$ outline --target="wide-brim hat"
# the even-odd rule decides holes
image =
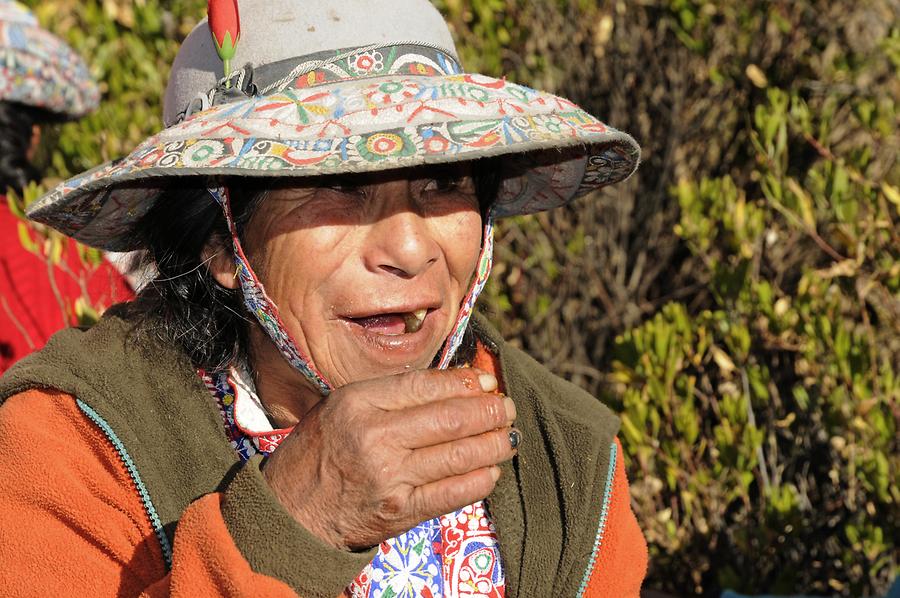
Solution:
[[[631,136],[606,125],[566,99],[525,86],[462,70],[447,24],[427,0],[238,0],[242,21],[234,64],[243,67],[225,76],[207,21],[202,21],[186,39],[173,66],[165,99],[164,120],[167,128],[145,141],[126,157],[67,180],[28,208],[29,216],[87,244],[110,250],[137,249],[134,227],[174,178],[196,177],[198,186],[210,177],[301,177],[368,172],[501,156],[502,183],[493,213],[495,217],[531,213],[560,206],[583,194],[627,178],[637,167],[641,150]]]
[[[100,96],[98,88],[83,60],[63,41],[40,27],[34,15],[25,7],[17,2],[6,0],[0,0],[0,100],[17,103],[46,110],[64,118],[77,118],[95,110],[98,105]]]

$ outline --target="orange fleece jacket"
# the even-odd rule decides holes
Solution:
[[[206,494],[184,510],[176,531],[171,572],[167,571],[159,545],[135,487],[116,451],[101,431],[78,408],[72,396],[57,392],[32,390],[12,397],[0,408],[0,443],[8,449],[0,465],[0,556],[7,565],[0,570],[0,583],[5,595],[18,596],[271,596],[296,596],[292,589],[281,581],[253,572],[230,536],[221,513],[222,493]],[[602,543],[584,597],[638,597],[647,564],[646,544],[630,506],[628,486],[621,457],[616,459],[613,487]]]

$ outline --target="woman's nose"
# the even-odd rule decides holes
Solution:
[[[423,273],[434,263],[438,261],[440,254],[440,248],[433,236],[427,218],[416,210],[410,201],[402,201],[395,197],[390,209],[382,213],[373,224],[366,238],[365,258],[367,267],[371,271],[388,273],[405,278],[413,278]]]

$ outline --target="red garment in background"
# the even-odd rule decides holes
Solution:
[[[28,252],[20,243],[18,229],[19,220],[11,213],[5,196],[0,195],[0,374],[25,355],[42,347],[53,333],[77,322],[67,321],[52,288],[46,263],[39,257]],[[119,302],[132,299],[134,295],[127,281],[110,263],[104,261],[86,280],[91,305],[106,307]],[[58,267],[54,267],[54,277],[59,293],[71,312],[75,299],[83,295],[76,279]],[[86,274],[87,269],[80,259],[74,242],[70,241],[62,259],[76,276]]]

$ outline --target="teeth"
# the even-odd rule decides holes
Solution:
[[[404,315],[405,333],[413,333],[418,331],[421,327],[427,314],[427,309],[421,309],[414,312],[408,313]]]

